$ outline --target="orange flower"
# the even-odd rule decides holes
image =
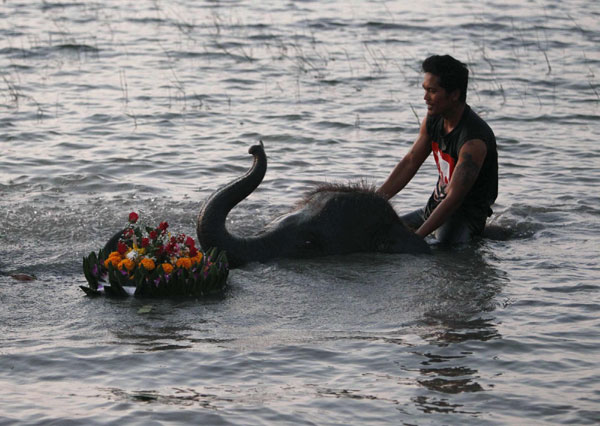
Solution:
[[[178,259],[176,263],[176,266],[181,268],[190,269],[192,265],[192,259],[191,259],[187,257],[183,257],[183,258]]]
[[[150,271],[154,269],[155,268],[155,264],[153,260],[149,258],[143,258],[141,261],[141,265],[148,271]]]
[[[173,270],[173,266],[169,263],[164,263],[161,265],[163,270],[165,274],[170,274]]]
[[[196,256],[192,257],[191,259],[194,264],[200,264],[202,260],[203,256],[202,252],[199,251]]]
[[[125,269],[130,272],[135,268],[135,262],[130,259],[126,258],[127,259],[123,259],[118,265],[118,269],[121,270]]]
[[[116,252],[113,252],[109,255],[108,259],[105,260],[104,264],[107,269],[110,263],[111,264],[115,267],[119,267],[118,266],[122,259],[122,257],[119,252],[114,251]]]

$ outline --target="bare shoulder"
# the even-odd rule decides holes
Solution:
[[[469,160],[480,166],[483,162],[487,154],[487,146],[483,140],[479,139],[472,139],[465,142],[462,146],[459,153],[459,160]]]

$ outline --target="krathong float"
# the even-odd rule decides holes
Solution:
[[[224,291],[229,270],[226,254],[214,248],[205,253],[197,249],[194,239],[183,234],[172,235],[168,230],[168,222],[162,222],[156,227],[149,227],[139,223],[139,215],[133,211],[129,216],[129,223],[120,236],[115,249],[105,247],[97,253],[93,252],[83,259],[83,271],[89,287],[79,286],[88,296],[104,295],[118,297],[136,296],[143,297],[193,297],[197,298],[220,294]]]

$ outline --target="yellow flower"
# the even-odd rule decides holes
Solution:
[[[154,269],[155,268],[155,264],[153,260],[149,258],[143,258],[141,261],[141,265],[148,271],[150,271]]]
[[[185,257],[178,259],[176,263],[176,266],[181,268],[190,269],[192,265],[192,259],[191,259],[188,257]]]
[[[135,268],[135,262],[130,259],[126,259],[128,258],[124,259],[118,264],[118,269],[121,270],[125,269],[130,272]]]
[[[161,265],[163,270],[165,274],[170,274],[173,270],[173,266],[169,263],[164,263]]]

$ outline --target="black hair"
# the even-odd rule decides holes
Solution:
[[[423,72],[430,73],[439,77],[440,86],[448,92],[456,90],[460,90],[460,96],[459,101],[466,102],[469,71],[465,64],[448,55],[435,55],[429,57],[423,61],[422,66]]]

